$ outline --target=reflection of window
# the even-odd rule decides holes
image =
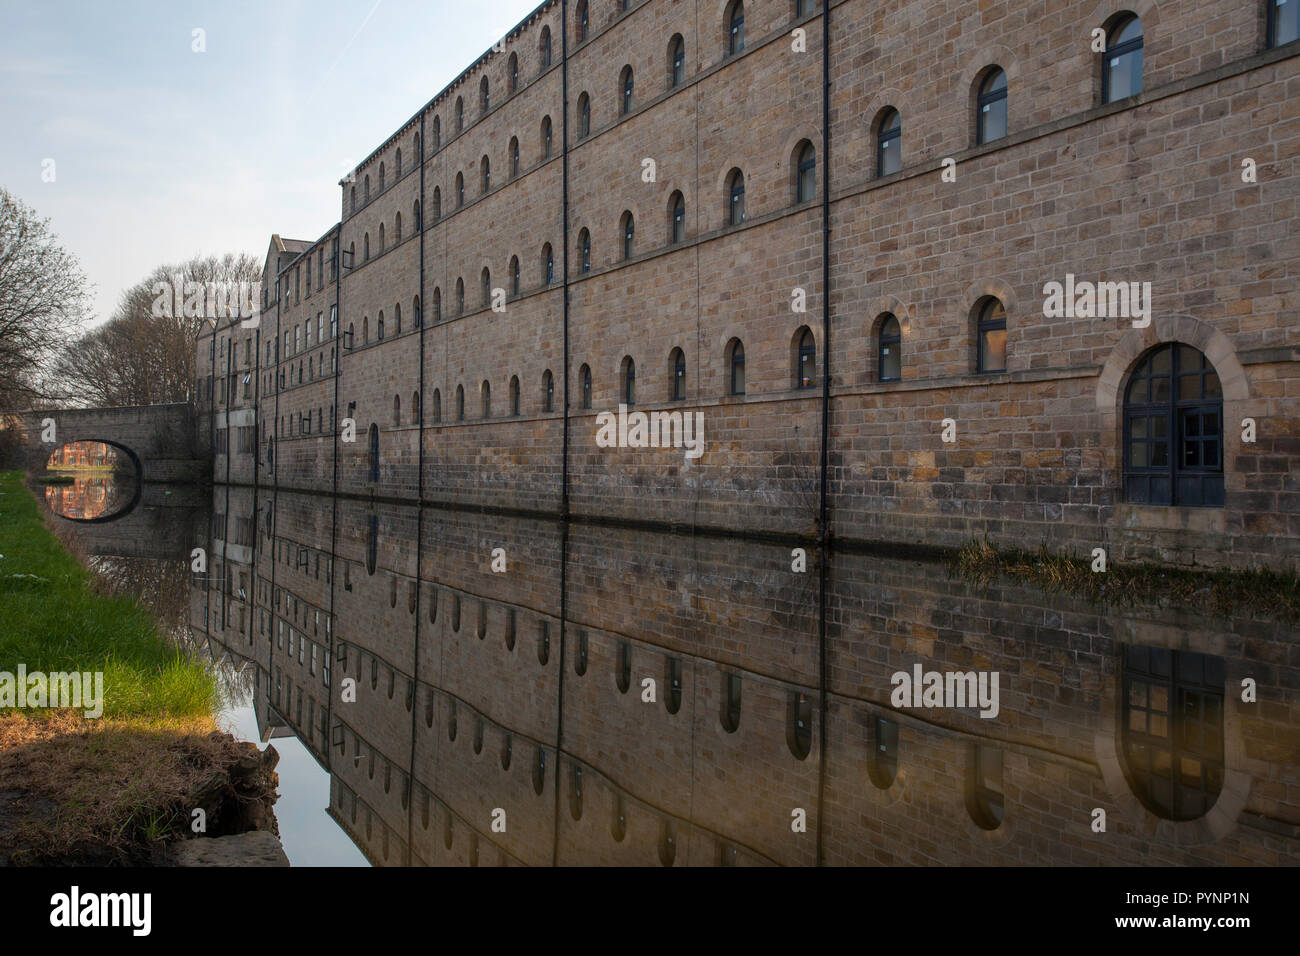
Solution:
[[[738,729],[741,715],[741,704],[742,680],[739,674],[723,674],[723,696],[720,717],[721,724],[726,732],[733,733]]]
[[[873,748],[872,756],[868,764],[868,774],[873,784],[880,789],[886,789],[892,785],[897,774],[899,729],[896,722],[883,718],[876,718],[874,725]]]
[[[1221,657],[1150,647],[1126,646],[1123,658],[1123,706],[1121,735],[1125,760],[1137,796],[1149,810],[1166,819],[1189,820],[1202,816],[1213,806],[1222,787],[1224,772],[1223,734],[1224,664]]]
[[[998,829],[1003,819],[1004,808],[1003,787],[1003,751],[999,748],[978,744],[973,747],[972,772],[968,794],[968,809],[977,825],[986,830]]]
[[[792,754],[799,760],[805,760],[810,752],[812,735],[811,712],[811,699],[807,694],[792,691],[789,696],[787,720],[787,744]]]
[[[1219,377],[1204,355],[1190,346],[1169,344],[1152,349],[1135,369],[1126,388],[1124,404],[1124,487],[1127,502],[1198,507],[1220,507],[1224,504],[1222,390]]]

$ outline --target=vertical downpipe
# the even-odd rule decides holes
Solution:
[[[829,424],[831,332],[830,291],[830,256],[831,234],[830,209],[830,98],[831,0],[823,0],[822,115],[822,212],[823,224],[822,247],[823,350],[820,491],[818,533],[819,595],[819,682],[820,716],[816,859],[818,866],[824,862],[823,839],[823,820],[828,743],[827,722],[828,713],[827,660],[827,595],[830,542],[828,503]]]

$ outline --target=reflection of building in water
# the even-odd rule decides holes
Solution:
[[[825,613],[819,606],[818,568],[792,573],[790,546],[612,527],[562,526],[553,521],[218,487],[209,575],[192,596],[192,625],[257,667],[256,705],[262,728],[291,727],[331,775],[330,814],[375,864],[1007,864],[1279,864],[1297,860],[1296,695],[1286,666],[1287,628],[1259,620],[1205,622],[1174,610],[1109,610],[1006,583],[977,591],[936,566],[851,554],[835,555],[828,569]],[[892,675],[920,664],[925,671],[999,673],[999,715],[984,720],[975,707],[906,709],[891,706]],[[1258,682],[1258,704],[1239,699],[1245,677]],[[505,573],[491,570],[495,548],[505,551]],[[347,680],[355,681],[356,702],[344,702]]]
[[[50,455],[47,464],[48,468],[64,468],[113,467],[120,463],[119,455],[113,447],[103,442],[87,441],[75,441],[61,446]]]

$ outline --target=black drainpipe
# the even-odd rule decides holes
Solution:
[[[825,0],[823,14],[822,166],[823,170],[822,199],[823,234],[822,241],[823,339],[823,357],[820,464],[820,491],[818,533],[819,597],[819,683],[820,717],[816,860],[818,865],[823,864],[823,814],[828,747],[827,726],[828,709],[827,662],[827,582],[831,540],[828,513],[828,489],[831,314],[830,309],[830,255],[831,233],[830,210],[830,92],[831,88],[830,55],[831,0]]]

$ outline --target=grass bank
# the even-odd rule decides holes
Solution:
[[[216,678],[163,639],[150,612],[130,598],[102,593],[93,577],[44,524],[44,511],[18,472],[0,472],[0,674],[16,675],[21,663],[28,673],[103,673],[103,717],[88,720],[81,710],[0,708],[0,863],[144,863],[152,859],[166,840],[188,835],[190,808],[209,804],[215,816],[231,786],[230,767],[249,759],[245,746],[216,731],[214,714],[220,702]]]
[[[984,586],[1000,578],[1024,582],[1046,590],[1078,596],[1091,601],[1127,605],[1150,604],[1178,607],[1217,617],[1262,615],[1284,621],[1300,621],[1300,574],[1264,568],[1248,570],[1192,570],[1142,564],[1123,565],[1111,564],[1104,573],[1092,571],[1092,559],[1054,553],[995,548],[986,541],[973,541],[962,547],[949,562],[950,571],[961,578]]]

